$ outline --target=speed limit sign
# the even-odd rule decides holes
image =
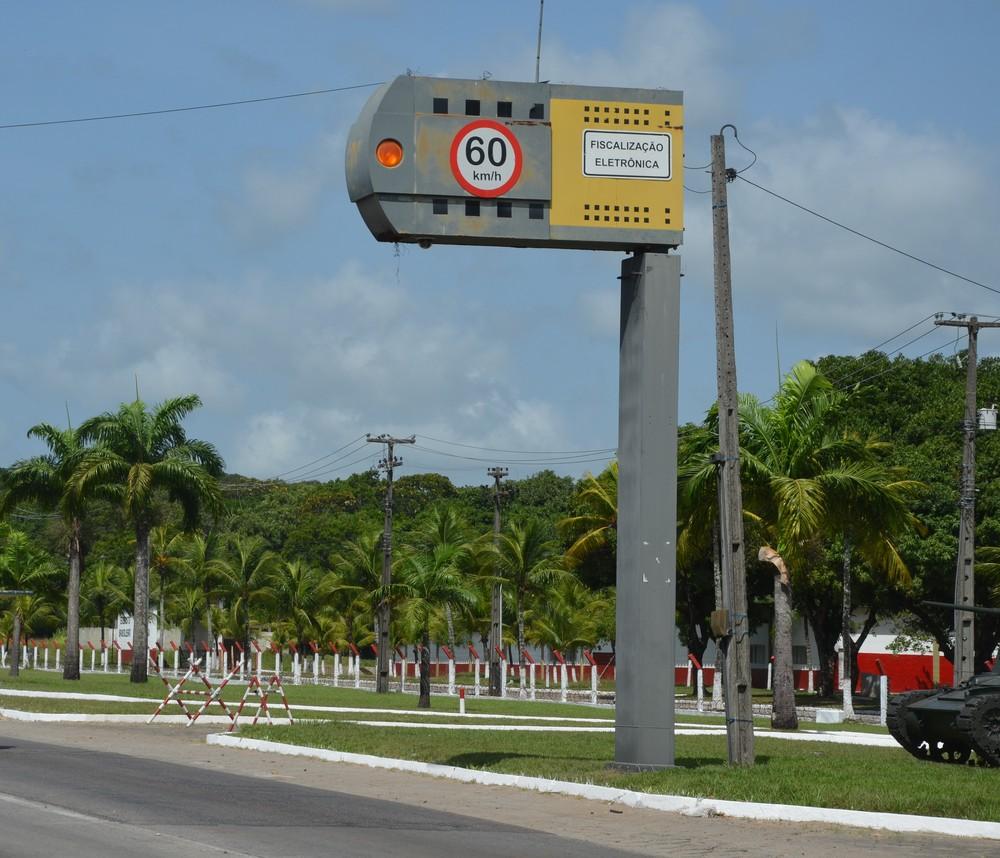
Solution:
[[[507,127],[493,120],[482,119],[467,124],[456,134],[451,145],[450,160],[453,175],[461,187],[475,196],[489,198],[501,196],[511,190],[519,179],[523,164],[523,154],[518,140]]]

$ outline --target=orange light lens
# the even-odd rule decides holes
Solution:
[[[380,164],[388,168],[395,168],[403,161],[403,149],[400,143],[393,139],[384,139],[376,146],[376,157]]]

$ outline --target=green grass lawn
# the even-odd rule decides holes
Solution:
[[[614,737],[610,734],[552,734],[445,731],[410,729],[403,731],[327,721],[287,726],[241,728],[240,735],[342,751],[417,760],[462,767],[599,784],[649,792],[763,802],[1000,821],[1000,770],[920,762],[900,750],[757,738],[756,747],[757,765],[747,770],[727,767],[725,736],[677,736],[677,769],[638,774],[620,774],[605,768],[614,753]]]
[[[82,701],[17,697],[0,695],[0,707],[42,712],[67,712],[151,714],[157,700],[161,700],[166,692],[164,685],[154,676],[146,684],[132,684],[126,674],[84,673],[79,681],[65,681],[59,673],[23,670],[18,679],[12,679],[5,673],[0,675],[0,690],[7,688],[149,698],[149,703]],[[288,683],[285,688],[291,706],[310,705],[394,709],[417,709],[417,697],[415,693],[378,695],[366,690],[306,684],[297,686]],[[466,705],[469,713],[607,719],[615,717],[613,708],[551,702],[467,696]],[[810,722],[802,722],[801,729],[844,730],[855,732],[886,732],[881,727],[856,723],[816,725]],[[723,716],[678,710],[677,721],[701,724],[723,724]],[[432,711],[443,713],[458,713],[458,699],[444,695],[432,695]],[[230,684],[222,696],[229,703],[238,702],[246,686]],[[299,712],[298,717],[308,718],[323,717],[352,718],[352,715],[337,716],[333,713]],[[757,718],[754,723],[761,728],[768,726],[768,718]],[[204,688],[200,683],[189,681],[184,688]],[[167,711],[177,714],[181,711],[173,702]],[[220,715],[222,710],[213,705],[212,712]]]

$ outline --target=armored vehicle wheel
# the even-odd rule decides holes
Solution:
[[[967,735],[982,764],[993,767],[1000,767],[1000,696],[992,694],[979,694],[968,697],[955,723]]]
[[[919,725],[912,717],[907,717],[907,706],[917,701],[939,693],[939,689],[920,689],[892,696],[888,704],[887,713],[887,726],[891,734],[902,747],[914,756],[920,759],[929,759],[931,752],[926,741],[919,731]]]

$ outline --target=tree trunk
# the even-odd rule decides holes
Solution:
[[[14,614],[12,636],[13,636],[10,670],[10,677],[19,677],[19,669],[21,642],[21,617],[19,609],[15,609]]]
[[[445,613],[447,629],[448,643],[450,649],[455,652],[456,648],[455,631],[454,626],[452,609],[450,603],[445,603]]]
[[[792,616],[790,583],[783,583],[781,575],[776,575],[774,587],[774,664],[772,680],[773,692],[772,717],[772,727],[783,729],[797,729],[798,723],[795,707],[792,655]]]
[[[430,709],[430,668],[429,629],[425,628],[422,633],[422,646],[420,654],[420,672],[418,708],[426,709]]]
[[[149,652],[148,641],[148,605],[149,563],[150,559],[149,544],[150,527],[146,522],[136,523],[136,539],[134,600],[133,609],[133,650],[130,681],[134,683],[143,683],[147,681]]]
[[[522,653],[525,644],[524,625],[524,594],[519,592],[517,603],[517,643],[516,662],[520,669],[522,658]]]
[[[67,589],[67,617],[66,658],[64,662],[63,679],[68,680],[80,680],[79,660],[76,656],[79,644],[79,609],[82,556],[80,536],[81,524],[79,518],[73,518],[70,524],[69,547],[69,577]]]
[[[163,649],[165,618],[165,575],[161,570],[159,585],[159,602],[157,620],[157,648]]]
[[[854,719],[853,700],[853,672],[854,648],[851,636],[851,561],[852,545],[850,537],[845,534],[842,561],[842,588],[843,592],[842,607],[842,623],[843,671],[841,680],[844,719]]]

